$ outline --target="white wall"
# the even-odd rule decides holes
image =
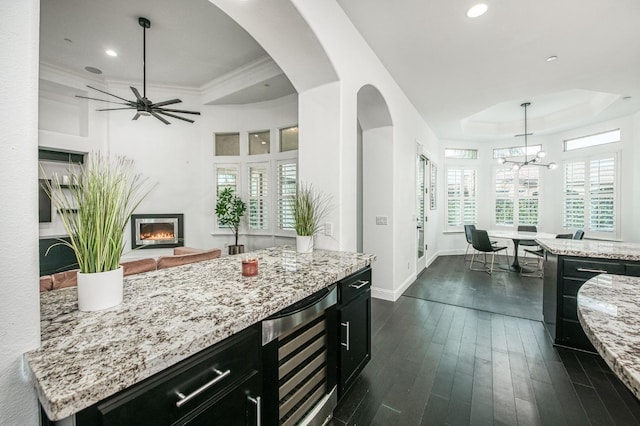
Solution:
[[[618,194],[619,230],[619,239],[626,241],[640,242],[640,233],[636,224],[636,219],[640,214],[640,197],[637,192],[640,175],[637,165],[640,160],[640,134],[639,130],[640,114],[604,121],[596,124],[550,135],[533,136],[528,139],[529,145],[541,144],[547,155],[545,162],[555,162],[560,166],[555,170],[541,169],[540,231],[555,233],[567,232],[562,229],[562,162],[574,158],[596,153],[617,153],[620,169]],[[446,160],[447,165],[470,167],[478,170],[478,216],[478,227],[491,229],[495,228],[493,213],[494,185],[493,174],[498,165],[493,157],[492,149],[500,147],[518,146],[517,140],[512,139],[495,142],[475,142],[443,140],[440,144],[442,153],[447,148],[471,148],[478,149],[478,160]],[[621,128],[621,143],[611,144],[568,152],[563,152],[563,141],[569,139],[615,129]],[[463,232],[453,233],[444,232],[445,210],[441,211],[442,220],[440,254],[463,254],[467,244]],[[440,191],[444,194],[446,189],[443,175]],[[589,238],[589,231],[585,230],[585,237]]]
[[[23,353],[38,347],[40,341],[38,283],[37,206],[37,127],[39,16],[39,2],[34,0],[0,2],[0,49],[3,53],[0,62],[0,127],[0,187],[3,201],[0,205],[0,216],[2,220],[2,242],[0,247],[0,425],[38,425],[38,411],[35,393],[25,374],[22,359]]]

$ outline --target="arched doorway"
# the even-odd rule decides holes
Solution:
[[[375,272],[376,287],[384,292],[389,291],[388,298],[393,296],[393,238],[394,232],[393,209],[393,122],[386,102],[379,90],[371,85],[365,85],[358,91],[357,98],[358,143],[357,166],[357,250],[370,253],[376,253],[377,259]]]

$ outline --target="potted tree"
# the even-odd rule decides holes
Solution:
[[[45,189],[58,213],[69,237],[69,241],[61,240],[60,244],[68,246],[76,255],[79,267],[78,280],[78,308],[82,311],[95,311],[109,308],[121,304],[123,297],[123,270],[119,263],[124,247],[124,232],[133,212],[150,190],[141,175],[133,173],[133,161],[120,157],[114,158],[96,152],[89,155],[87,163],[78,167],[69,168],[70,180],[61,182],[58,175],[51,176],[51,181],[45,180]]]
[[[298,186],[293,202],[293,212],[296,234],[296,243],[297,251],[301,253],[309,253],[313,251],[313,237],[320,231],[322,221],[328,212],[330,201],[330,197],[321,193],[316,191],[311,184],[307,185],[302,183]]]
[[[239,229],[240,222],[246,210],[246,204],[236,195],[234,190],[230,188],[225,188],[218,193],[218,200],[216,204],[215,212],[220,225],[228,227],[232,230],[235,236],[235,244],[228,247],[229,253],[231,255],[244,253],[244,245],[238,245]]]

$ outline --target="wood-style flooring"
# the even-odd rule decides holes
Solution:
[[[334,413],[333,425],[391,425],[395,426],[434,425],[640,425],[640,404],[598,356],[554,347],[540,321],[406,296],[402,296],[396,303],[372,299],[372,359],[359,378],[341,401]],[[460,263],[458,274],[466,276]],[[427,279],[422,285],[432,285]]]

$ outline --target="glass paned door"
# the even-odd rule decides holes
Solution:
[[[425,233],[426,209],[425,205],[428,199],[427,194],[429,186],[428,171],[428,165],[429,161],[424,155],[418,155],[416,166],[416,213],[417,263],[417,273],[426,267],[426,259],[425,255],[426,249],[425,240],[426,242]]]

